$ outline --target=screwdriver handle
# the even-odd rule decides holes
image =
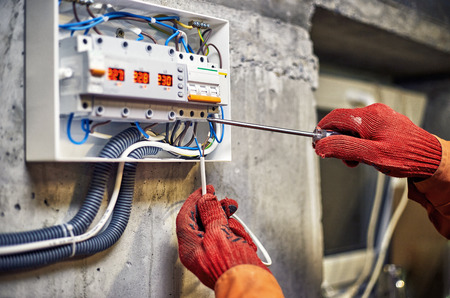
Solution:
[[[333,135],[341,135],[341,133],[329,130],[325,130],[318,128],[317,128],[312,132],[314,133],[313,140],[313,144],[314,146],[316,142],[326,137]]]

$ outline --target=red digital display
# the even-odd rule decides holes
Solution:
[[[108,78],[109,80],[118,81],[124,81],[125,79],[125,74],[124,69],[113,68],[109,68],[108,71]]]
[[[149,72],[135,71],[134,72],[134,82],[136,83],[145,84],[149,84],[149,81],[150,77]]]
[[[173,82],[172,75],[160,74],[158,74],[158,85],[163,86],[172,86],[173,84]]]

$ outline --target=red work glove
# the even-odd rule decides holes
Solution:
[[[237,210],[237,205],[236,201],[227,198],[219,202],[214,194],[214,190],[213,186],[207,185],[207,193],[202,197],[200,188],[191,194],[182,207],[176,219],[176,227],[179,249],[179,257],[184,266],[194,273],[206,286],[213,289],[218,278],[226,271],[235,266],[243,264],[251,264],[256,265],[270,271],[262,262],[256,254],[256,247],[248,234],[240,224],[234,219],[229,217]]]
[[[405,177],[428,178],[436,171],[440,164],[442,152],[441,146],[437,138],[414,124],[405,116],[396,112],[385,104],[374,104],[367,107],[352,109],[337,109],[331,112],[318,123],[318,127],[339,132],[345,135],[330,136],[318,141],[315,146],[316,153],[322,157],[334,157],[344,160],[347,165],[353,167],[362,162],[373,166],[387,175],[395,177]]]

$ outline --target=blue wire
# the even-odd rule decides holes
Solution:
[[[139,122],[136,121],[135,124],[140,133],[147,139],[149,139],[150,136],[142,129],[139,123]]]
[[[200,146],[198,142],[196,136],[194,139],[196,144],[199,151],[199,156],[202,157],[203,155],[202,156],[202,151]]]
[[[220,143],[223,141],[224,134],[224,130],[225,126],[224,124],[221,125],[222,127],[221,137],[220,140],[218,138],[213,127],[212,123],[210,122],[209,121],[210,130],[217,142]],[[221,112],[221,118],[224,119],[224,115],[223,108],[224,107],[220,106]]]
[[[210,128],[210,130],[212,133],[217,142],[220,143],[223,141],[223,124],[222,127],[222,132],[220,140],[218,138],[214,130],[213,126],[211,122],[209,122]]]
[[[187,46],[190,52],[193,53],[194,53],[194,52],[190,45],[188,44]]]
[[[82,24],[83,22],[87,22],[85,21],[79,22],[80,24],[75,23],[69,24],[59,25],[59,27],[64,29],[71,30],[84,30],[89,29],[103,22],[105,20],[102,18],[96,20],[94,19],[88,21],[89,22],[93,20],[95,20],[94,22],[90,24],[86,25]],[[67,25],[69,26],[66,26]]]
[[[144,39],[144,36],[141,34],[137,35],[140,36],[135,40],[140,41]]]
[[[71,113],[69,116],[67,126],[67,135],[70,141],[74,144],[79,145],[84,144],[87,140],[89,136],[90,131],[89,126],[89,119],[82,119],[81,122],[81,127],[82,129],[85,133],[84,139],[80,141],[76,141],[72,138],[71,133],[71,126],[74,115],[74,113]]]
[[[184,47],[186,52],[188,53],[189,51],[188,47],[185,40],[183,39],[185,38],[182,38],[180,39]]]
[[[178,29],[174,27],[158,21],[156,21],[156,24],[158,24],[167,28],[171,29],[173,31],[178,31]]]
[[[119,18],[125,16],[131,17],[135,17],[146,20],[150,23],[155,22],[155,23],[170,29],[175,32],[179,30],[174,27],[161,22],[161,21],[172,20],[177,20],[181,19],[177,16],[172,16],[152,18],[127,12],[110,12],[98,17],[91,19],[73,23],[61,24],[60,23],[59,28],[71,30],[84,30],[89,29],[101,23],[111,19]],[[105,21],[105,17],[107,18]]]
[[[174,19],[179,21],[180,19],[180,17],[178,16],[168,16],[164,17],[160,17],[154,18],[159,21],[168,20],[174,20]]]
[[[180,33],[177,31],[166,40],[165,45],[167,46],[171,39],[172,39]]]
[[[103,20],[103,17],[97,17],[95,18],[86,20],[78,22],[72,23],[60,24],[59,27],[62,28],[69,28],[75,26],[85,25],[91,23],[95,21]]]

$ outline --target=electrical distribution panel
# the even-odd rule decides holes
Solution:
[[[210,125],[206,117],[230,117],[229,24],[224,20],[138,1],[60,1],[28,0],[26,14],[27,25],[26,56],[26,155],[28,161],[105,161],[97,156],[102,148],[110,138],[132,125],[137,126],[145,138],[177,150],[167,153],[163,152],[152,158],[146,158],[141,161],[180,161],[199,160],[191,155],[176,154],[181,150],[195,150],[197,142],[210,149],[205,160],[231,160],[231,138],[229,130]],[[42,34],[34,34],[37,27]]]

